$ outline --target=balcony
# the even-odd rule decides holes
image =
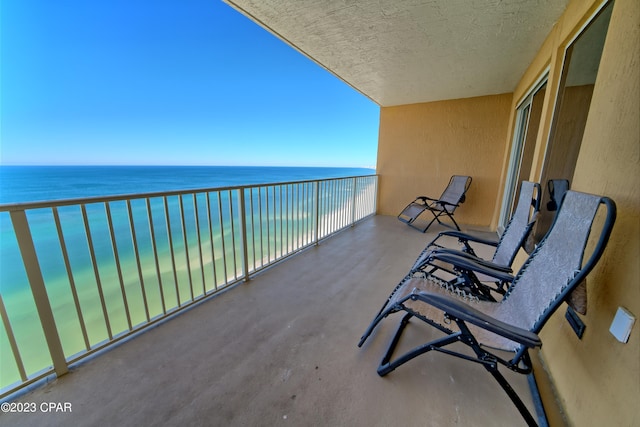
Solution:
[[[400,318],[386,319],[362,349],[355,347],[359,337],[390,292],[437,229],[424,235],[388,216],[372,216],[300,251],[297,255],[254,274],[248,282],[239,281],[213,296],[202,299],[172,318],[126,337],[120,345],[108,347],[72,366],[69,373],[21,395],[15,402],[37,404],[37,413],[0,414],[0,423],[15,425],[278,425],[480,425],[503,426],[525,425],[517,410],[481,366],[435,353],[420,357],[381,379],[375,369]],[[411,346],[432,332],[415,324],[400,346]],[[506,372],[522,396],[528,396],[527,377]],[[61,404],[70,404],[71,412],[41,412],[42,402]]]

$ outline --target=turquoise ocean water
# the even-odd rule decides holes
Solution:
[[[197,264],[233,274],[237,267],[222,265],[220,253],[225,252],[229,260],[234,258],[228,246],[213,247],[229,237],[233,230],[212,223],[199,242],[194,224],[187,223],[176,233],[166,225],[180,224],[178,204],[183,203],[184,215],[191,218],[201,216],[200,228],[208,220],[193,205],[205,206],[201,195],[193,199],[168,198],[166,211],[160,198],[152,200],[148,206],[157,223],[150,227],[144,200],[131,201],[133,223],[138,232],[141,267],[136,265],[131,239],[129,215],[125,202],[112,202],[113,230],[122,263],[120,272],[115,269],[114,254],[103,204],[85,207],[95,250],[94,259],[103,283],[104,304],[100,303],[92,260],[88,255],[86,233],[77,224],[82,215],[79,206],[59,207],[60,221],[84,318],[80,321],[76,312],[51,210],[33,211],[27,215],[50,301],[66,355],[73,355],[107,339],[110,333],[115,336],[193,298],[194,291],[201,294],[216,287],[223,279],[193,273]],[[126,166],[1,166],[0,171],[0,204],[134,194],[344,177],[375,174],[375,170],[362,168]],[[46,369],[51,363],[42,332],[8,213],[0,213],[0,291],[27,375]],[[276,222],[255,225],[250,238],[260,242],[260,248],[275,252],[290,244],[290,240],[303,238],[308,219],[301,214],[312,187],[301,187],[257,194],[271,214],[280,216],[297,214],[296,219],[284,228]],[[21,379],[4,325],[0,324],[0,390]],[[227,207],[236,202],[229,193],[220,195],[219,205],[211,203],[210,214],[224,219],[232,215]],[[156,271],[150,232],[156,232],[157,250],[161,271]],[[197,255],[201,246],[213,248],[214,253]],[[81,322],[86,324],[87,343],[80,331]],[[146,294],[142,295],[139,268],[145,283]],[[185,255],[171,259],[171,236],[174,253]],[[123,294],[127,296],[129,315],[124,308]],[[255,260],[266,253],[248,255]],[[105,311],[111,323],[105,324]],[[129,236],[127,241],[118,236]]]
[[[0,204],[23,202],[129,194],[255,184],[364,175],[376,173],[373,169],[359,168],[291,167],[214,166],[0,166]]]

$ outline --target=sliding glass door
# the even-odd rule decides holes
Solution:
[[[502,233],[511,216],[515,203],[519,195],[519,183],[524,180],[528,180],[531,172],[533,156],[542,112],[542,108],[547,86],[547,78],[546,73],[520,104],[517,109],[516,116],[516,124],[504,196],[500,215],[499,232]]]

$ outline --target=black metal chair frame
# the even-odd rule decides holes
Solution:
[[[589,258],[555,297],[545,310],[540,314],[532,328],[529,330],[505,323],[473,308],[460,299],[447,295],[429,292],[420,292],[414,289],[411,293],[393,304],[385,310],[385,305],[361,338],[357,346],[361,347],[378,323],[392,313],[402,311],[406,313],[403,317],[397,330],[377,370],[379,376],[385,376],[403,364],[422,354],[432,351],[437,351],[482,365],[494,378],[507,394],[529,426],[537,426],[536,421],[516,392],[498,369],[500,365],[520,374],[530,374],[533,370],[528,350],[541,346],[542,342],[538,334],[551,316],[575,288],[583,281],[599,260],[609,239],[616,216],[616,207],[614,202],[606,197],[599,197],[598,206],[606,206],[606,218],[602,226],[598,240]],[[393,354],[404,330],[413,316],[443,332],[446,336],[424,343],[392,361]],[[518,344],[511,359],[507,359],[496,354],[495,350],[484,346],[474,335],[467,325],[472,325],[506,338]],[[445,323],[455,322],[460,331],[455,331],[429,318],[405,305],[409,301],[420,301],[443,312]],[[549,232],[527,260],[514,279],[515,286],[539,251],[544,247],[545,241],[553,229],[559,215],[557,215]],[[475,356],[444,348],[455,343],[461,343],[470,348]]]
[[[449,183],[438,200],[427,196],[419,196],[413,201],[407,205],[397,217],[401,221],[423,232],[423,233],[436,221],[442,225],[449,226],[440,220],[441,216],[445,215],[452,221],[458,231],[460,231],[460,227],[453,217],[454,212],[458,206],[464,202],[466,198],[466,193],[471,185],[472,179],[470,176],[453,175],[450,179]],[[423,228],[417,227],[414,223],[420,215],[427,210],[433,214],[434,218]],[[460,179],[465,179],[464,189],[460,194],[456,194],[447,201],[450,190],[455,181]],[[406,211],[413,212],[407,215]]]
[[[439,234],[424,251],[428,251],[430,246],[436,246],[436,249],[432,249],[426,258],[412,268],[411,274],[423,274],[433,276],[439,269],[455,277],[446,281],[449,288],[463,288],[466,292],[487,300],[496,301],[493,295],[495,293],[504,295],[508,286],[513,280],[511,265],[520,247],[525,243],[535,224],[542,198],[540,183],[528,183],[532,188],[532,197],[530,201],[534,211],[530,212],[523,230],[515,230],[516,233],[520,232],[517,241],[504,264],[498,264],[478,257],[471,243],[476,243],[487,246],[494,247],[497,251],[504,242],[505,237],[514,229],[515,211],[498,241],[484,239],[464,233],[455,231],[446,231]],[[455,237],[463,247],[461,251],[441,246],[436,243],[442,236]],[[478,265],[483,266],[486,271],[485,275],[494,278],[492,285],[480,279],[474,270],[466,267],[465,259],[474,266]],[[525,183],[523,181],[520,194]],[[444,280],[438,276],[437,280]],[[521,203],[529,203],[528,200]]]

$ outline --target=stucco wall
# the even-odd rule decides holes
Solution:
[[[587,329],[582,340],[577,339],[559,311],[542,332],[543,344],[542,354],[570,421],[574,425],[614,425],[625,426],[640,425],[640,325],[636,324],[627,345],[618,342],[608,331],[618,306],[624,306],[637,317],[640,313],[640,187],[640,5],[637,0],[616,0],[604,49],[572,185],[572,189],[610,196],[618,206],[618,218],[609,244],[602,259],[588,280],[589,303],[587,316],[583,316]]]
[[[502,169],[502,154],[505,149],[512,97],[511,93],[490,96],[390,107],[381,108],[377,172],[380,176],[380,185],[378,213],[384,215],[397,215],[407,203],[419,195],[439,197],[452,175],[470,175],[473,179],[466,201],[456,212],[456,220],[467,225],[489,226],[497,199]]]
[[[609,196],[617,203],[618,218],[608,246],[602,259],[588,279],[588,314],[581,317],[587,326],[583,339],[577,338],[564,317],[565,307],[561,307],[542,331],[543,347],[539,355],[548,372],[537,370],[537,378],[549,375],[551,390],[558,394],[544,396],[547,407],[553,398],[559,399],[566,422],[572,425],[640,425],[640,320],[635,326],[627,344],[619,343],[608,331],[618,306],[622,306],[640,317],[640,178],[640,4],[637,0],[616,0],[603,53],[572,183],[572,189]],[[451,174],[468,174],[474,177],[468,200],[455,216],[466,224],[496,227],[514,130],[516,107],[544,73],[548,72],[547,94],[543,104],[529,179],[540,181],[553,120],[565,49],[604,2],[591,0],[572,0],[511,94],[392,107],[381,109],[378,167],[380,178],[379,214],[394,215],[418,194],[439,195]],[[552,426],[563,421],[557,417],[553,417]]]

